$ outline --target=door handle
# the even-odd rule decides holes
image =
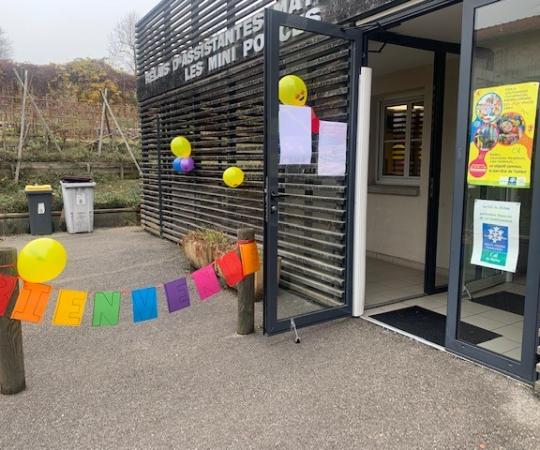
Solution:
[[[273,199],[283,197],[287,194],[280,193],[273,191],[271,191],[270,196]]]

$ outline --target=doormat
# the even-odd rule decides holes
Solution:
[[[445,346],[445,338],[446,316],[418,306],[413,306],[379,314],[370,317],[393,327],[414,335],[441,346]],[[461,321],[459,328],[460,338],[474,344],[478,344],[487,341],[500,337],[500,335],[495,333]]]
[[[471,299],[472,302],[480,304],[520,315],[524,315],[524,302],[525,298],[524,296],[506,291],[502,291]]]

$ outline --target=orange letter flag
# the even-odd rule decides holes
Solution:
[[[23,287],[18,297],[11,316],[12,319],[36,323],[40,322],[44,314],[52,289],[52,287],[47,285],[36,283],[24,282]]]

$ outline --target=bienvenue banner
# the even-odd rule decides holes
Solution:
[[[240,256],[236,250],[230,251],[210,264],[197,270],[189,275],[193,281],[199,300],[204,301],[222,290],[215,267],[216,266],[228,286],[235,286],[247,276],[256,272],[261,268],[256,243],[252,241],[238,244]],[[137,323],[158,318],[158,288],[163,286],[169,314],[191,306],[187,276],[161,284],[131,290],[132,312],[133,322]],[[42,283],[34,283],[24,280],[10,317],[11,319],[35,323],[41,323],[52,296],[53,286]],[[52,321],[52,325],[77,327],[81,324],[88,302],[90,291],[59,288]],[[110,290],[108,291],[97,291],[93,293],[92,327],[116,326],[119,322],[121,302],[125,290]],[[0,318],[5,315],[19,278],[15,276],[0,274]]]

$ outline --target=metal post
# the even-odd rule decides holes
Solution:
[[[237,334],[242,335],[250,334],[254,332],[254,307],[255,285],[255,274],[249,274],[238,285],[238,311]],[[251,228],[243,228],[238,230],[238,241],[254,241],[255,237],[255,231]]]
[[[159,221],[160,237],[163,237],[163,209],[162,186],[162,175],[161,170],[162,166],[161,153],[161,117],[159,113],[156,120],[157,133],[156,138],[157,158],[158,168],[157,166],[158,184],[158,201],[159,217]]]
[[[11,313],[18,295],[18,284],[16,286],[4,315],[0,320],[0,393],[4,395],[11,395],[16,394],[22,391],[26,388],[21,325],[20,321],[10,319]],[[17,275],[16,267],[17,259],[17,250],[14,248],[0,248],[0,273],[7,275]]]

